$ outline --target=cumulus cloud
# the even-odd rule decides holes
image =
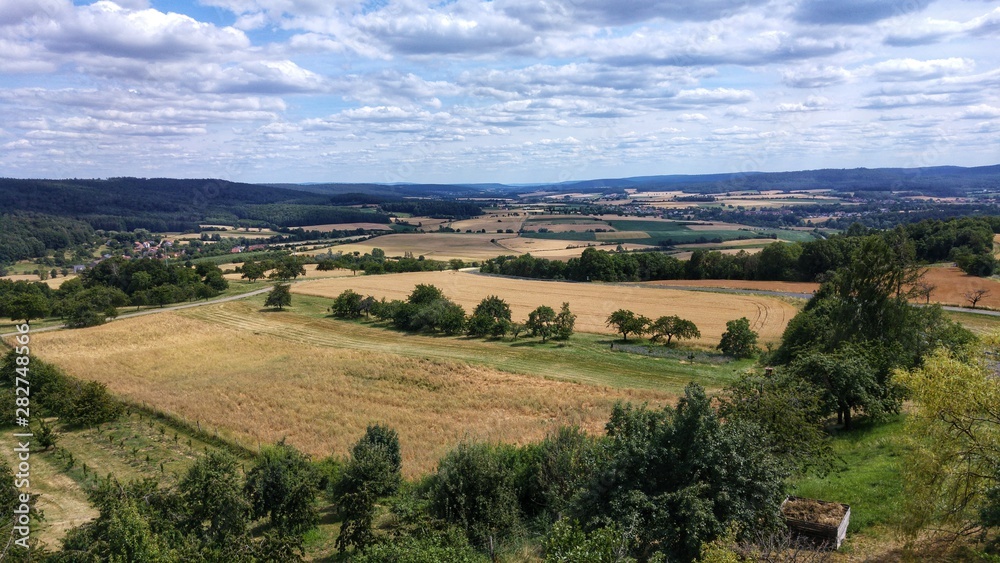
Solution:
[[[871,65],[870,70],[879,81],[911,81],[935,79],[958,74],[966,74],[974,69],[974,61],[964,58],[957,58],[926,60],[918,60],[910,58],[904,59],[892,59]]]
[[[916,23],[912,23],[888,34],[884,40],[887,45],[902,47],[924,45],[937,43],[957,38],[963,35],[980,36],[994,36],[1000,33],[1000,8],[995,8],[991,12],[964,22],[931,18],[927,18]]]
[[[823,65],[804,68],[789,68],[782,72],[783,84],[795,88],[822,88],[844,83],[851,79],[853,73],[843,68]]]
[[[930,4],[932,0],[913,0],[902,4],[896,0],[803,0],[798,6],[794,14],[795,18],[800,22],[812,24],[856,25],[872,23],[883,19],[923,10]]]

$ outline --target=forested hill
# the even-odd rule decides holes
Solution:
[[[367,222],[389,223],[388,216],[384,213],[337,206],[329,196],[275,187],[207,179],[159,179],[113,178],[104,180],[36,180],[0,179],[0,209],[4,213],[28,212],[81,220],[97,229],[130,231],[136,228],[144,228],[155,231],[181,231],[194,228],[200,223],[211,223],[295,226],[330,223]]]
[[[639,191],[674,190],[703,193],[719,193],[733,191],[744,191],[830,189],[840,192],[892,192],[907,191],[915,194],[945,197],[961,196],[971,192],[985,190],[1000,190],[1000,165],[967,168],[954,166],[914,168],[882,168],[828,169],[782,172],[758,172],[693,175],[670,175],[591,180],[548,185],[532,186],[533,190],[564,192],[602,192],[617,189],[635,189]]]

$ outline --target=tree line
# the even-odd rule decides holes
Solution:
[[[564,301],[558,313],[551,307],[544,305],[538,307],[529,313],[527,319],[521,323],[513,321],[510,307],[504,300],[494,295],[483,298],[470,315],[466,315],[465,309],[445,296],[441,290],[432,284],[417,284],[405,300],[377,300],[372,296],[364,296],[349,289],[336,296],[329,310],[334,316],[347,319],[372,316],[381,321],[390,322],[396,329],[417,332],[437,332],[448,335],[464,333],[472,337],[502,338],[508,335],[518,338],[523,332],[542,339],[543,343],[549,339],[566,340],[574,333],[576,316]]]
[[[485,261],[479,270],[484,273],[533,278],[616,282],[686,279],[733,279],[779,281],[823,281],[835,271],[849,265],[852,255],[867,236],[881,236],[888,239],[903,237],[908,245],[913,246],[913,260],[921,262],[953,261],[970,275],[991,276],[998,266],[993,254],[993,234],[1000,231],[1000,217],[954,219],[947,221],[929,220],[881,232],[872,231],[860,225],[854,225],[844,233],[821,240],[805,242],[776,242],[753,254],[742,251],[734,255],[701,249],[695,250],[689,260],[683,261],[660,252],[607,252],[587,247],[580,257],[564,261],[532,257],[528,254],[520,256],[502,256]]]
[[[0,315],[25,322],[52,316],[62,319],[72,328],[91,326],[104,323],[108,317],[115,318],[118,314],[118,309],[126,306],[163,305],[183,301],[215,297],[228,288],[228,282],[218,267],[211,264],[186,265],[181,263],[169,264],[161,260],[146,258],[131,260],[120,258],[110,258],[85,271],[77,278],[66,281],[56,291],[42,283],[35,282],[0,280]]]

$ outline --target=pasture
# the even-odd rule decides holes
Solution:
[[[724,330],[727,321],[746,316],[760,336],[762,342],[777,342],[787,323],[797,311],[795,306],[775,298],[752,295],[717,294],[624,285],[614,285],[513,279],[480,275],[476,273],[446,271],[325,279],[294,284],[293,293],[333,298],[347,289],[378,298],[405,299],[416,284],[435,284],[447,297],[462,305],[469,313],[484,297],[498,295],[510,304],[514,320],[524,320],[530,311],[543,304],[557,309],[562,302],[569,302],[571,310],[577,315],[576,327],[578,331],[602,334],[615,334],[604,324],[608,315],[620,308],[630,309],[654,319],[664,315],[676,315],[694,321],[703,335],[695,344],[707,347],[716,346]]]
[[[715,387],[732,377],[733,366],[707,366],[683,376],[656,373],[667,361],[608,352],[603,343],[586,341],[579,347],[540,346],[404,335],[393,331],[322,317],[328,301],[296,296],[293,306],[304,311],[262,312],[262,296],[248,300],[208,306],[189,311],[128,319],[85,330],[42,333],[33,336],[34,350],[42,359],[58,364],[75,377],[100,381],[127,400],[144,403],[249,447],[286,439],[314,456],[345,455],[370,423],[386,423],[399,431],[404,459],[404,471],[409,477],[432,471],[438,459],[459,441],[467,438],[522,443],[538,440],[561,424],[575,424],[595,433],[601,430],[616,400],[661,404],[671,401],[683,383],[706,371],[720,374],[706,383]],[[645,385],[646,390],[601,385],[599,381]],[[569,376],[592,379],[587,384],[567,380]],[[505,366],[505,372],[483,361]]]

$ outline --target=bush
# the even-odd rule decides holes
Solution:
[[[69,426],[85,428],[112,421],[120,417],[124,411],[124,405],[110,394],[102,383],[92,381],[82,383],[76,382],[71,387],[71,391],[74,397],[59,418]]]

